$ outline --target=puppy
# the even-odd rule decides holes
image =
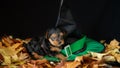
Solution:
[[[50,44],[50,51],[55,52],[55,56],[60,59],[62,60],[66,60],[66,57],[61,54],[60,51],[64,48],[65,44],[65,34],[66,36],[65,32],[64,32],[58,28],[53,28],[49,30],[48,30],[46,34],[46,40],[47,38]]]
[[[57,28],[53,28],[48,30],[47,31],[45,35],[46,36],[41,37],[33,38],[32,39],[28,44],[24,44],[24,46],[29,54],[30,54],[32,58],[36,59],[41,58],[46,55],[51,56],[55,56],[60,59],[65,60],[66,56],[65,58],[61,53],[60,55],[61,48],[62,50],[64,43],[65,45],[64,36],[66,34],[59,29]]]

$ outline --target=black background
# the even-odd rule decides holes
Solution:
[[[12,35],[18,37],[30,37],[39,36],[43,35],[43,31],[44,33],[49,27],[53,27],[55,25],[56,21],[57,14],[58,10],[58,1],[56,0],[51,1],[49,0],[41,0],[43,1],[37,0],[22,0],[24,1],[20,0],[3,0],[1,3],[0,1],[1,5],[0,12],[1,10],[0,14],[0,18],[1,16],[0,21],[1,24],[0,29],[0,34],[2,35],[6,34],[8,35]]]
[[[29,37],[42,36],[47,29],[55,26],[57,18],[60,0],[3,0],[1,1],[0,2],[0,35],[2,36],[6,34],[7,35],[12,35],[16,37],[25,38]],[[82,33],[93,39],[98,40],[104,39],[109,40],[116,38],[116,39],[120,39],[120,4],[119,0],[113,0],[115,1],[109,0],[69,0],[67,3],[69,6],[75,20],[78,26],[78,30],[79,28],[81,32]]]

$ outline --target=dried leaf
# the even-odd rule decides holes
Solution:
[[[12,37],[10,36],[6,36],[8,37],[2,37],[2,43],[6,45],[4,46],[10,46],[15,42],[12,41]]]
[[[2,44],[2,42],[0,42],[0,48],[3,47]]]
[[[19,61],[25,60],[30,56],[26,53],[22,53],[22,51],[18,57]]]
[[[110,44],[106,45],[105,53],[106,52],[116,49],[119,49],[120,48],[119,43],[118,41],[114,39],[114,40],[111,41]]]

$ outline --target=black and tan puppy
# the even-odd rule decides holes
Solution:
[[[45,37],[48,41],[50,45],[50,51],[52,51],[56,57],[62,60],[65,60],[67,58],[65,57],[59,52],[64,48],[65,44],[65,39],[66,33],[58,28],[52,28],[50,29],[46,32],[46,37]]]
[[[64,43],[65,45],[64,38],[64,34],[65,36],[64,31],[63,33],[60,29],[56,28],[51,28],[53,29],[49,29],[46,33],[45,36],[41,37],[33,38],[32,39],[29,43],[24,45],[24,46],[28,52],[33,58],[38,59],[36,58],[41,58],[41,57],[46,55],[51,56],[55,56],[60,59],[64,60],[66,58],[64,56],[60,54],[61,48],[62,50]]]

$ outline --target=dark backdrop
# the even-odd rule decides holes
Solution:
[[[53,27],[55,25],[57,17],[59,5],[60,0],[2,0],[0,3],[0,26],[0,35],[3,36],[4,34],[8,35],[12,35],[16,37],[25,38],[29,37],[42,36],[47,29]],[[119,39],[120,39],[120,8],[119,1],[115,0],[114,1],[110,0],[69,0],[67,3],[69,6],[73,16],[78,26],[78,29],[80,29],[81,33],[86,34],[87,36],[97,40],[103,39],[110,40],[114,38]]]
[[[52,27],[54,26],[56,22],[56,18],[58,11],[58,1],[56,0],[51,1],[49,0],[41,0],[43,1],[39,0],[4,0],[0,2],[1,3],[0,6],[0,22],[1,24],[0,29],[0,34],[2,35],[6,34],[8,35],[12,35],[18,37],[31,37],[44,35],[43,34],[47,28]]]

